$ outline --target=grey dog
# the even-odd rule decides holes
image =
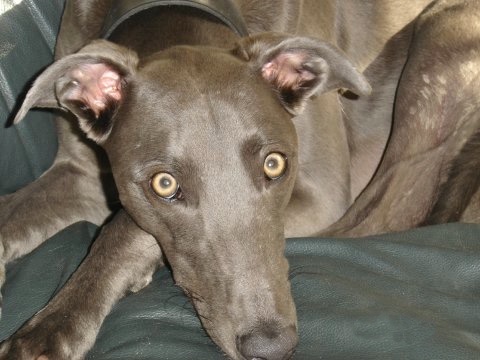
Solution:
[[[288,279],[288,264],[284,255],[285,237],[331,234],[353,236],[407,229],[421,224],[458,220],[479,222],[480,217],[477,175],[467,169],[478,168],[478,148],[480,65],[480,3],[467,0],[262,1],[238,0],[220,2],[235,14],[231,25],[201,8],[181,5],[151,7],[121,21],[105,36],[105,26],[110,14],[126,1],[70,0],[66,5],[56,48],[56,62],[46,69],[34,83],[16,117],[18,123],[31,107],[57,108],[62,114],[58,118],[59,150],[53,166],[33,184],[0,199],[0,236],[4,263],[24,255],[65,226],[84,219],[104,227],[85,261],[54,299],[0,347],[0,359],[81,359],[93,344],[102,321],[119,298],[148,284],[155,269],[168,261],[176,282],[189,295],[211,338],[232,359],[282,360],[290,358],[297,344],[297,319]],[[218,7],[218,1],[196,1]],[[461,190],[466,182],[472,185],[467,192]]]

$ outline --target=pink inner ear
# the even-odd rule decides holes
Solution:
[[[304,82],[315,79],[315,74],[305,69],[303,65],[307,58],[307,54],[300,52],[285,52],[278,55],[271,61],[262,66],[262,76],[268,81],[281,88],[289,88],[294,90],[299,88]]]
[[[73,88],[69,92],[66,97],[69,100],[75,100],[80,101],[93,111],[97,118],[105,108],[110,100],[120,101],[122,97],[121,86],[121,78],[119,74],[106,64],[84,64],[75,69],[69,74],[72,79]]]

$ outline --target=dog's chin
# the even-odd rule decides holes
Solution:
[[[216,323],[212,321],[210,316],[206,315],[202,310],[205,305],[204,303],[191,299],[192,302],[200,319],[204,329],[210,338],[229,359],[236,360],[244,360],[244,357],[238,352],[236,344],[236,338],[233,330],[226,326],[227,320],[220,323]]]
[[[219,348],[227,357],[228,359],[235,360],[246,360],[237,350],[235,336],[233,335],[229,337],[221,338],[218,337],[217,334],[207,331],[207,332],[210,337]]]

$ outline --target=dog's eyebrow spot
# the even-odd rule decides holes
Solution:
[[[249,139],[244,142],[242,148],[242,153],[252,155],[259,153],[263,147],[262,141],[260,137],[255,136],[255,137]]]

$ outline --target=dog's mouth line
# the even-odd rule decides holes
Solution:
[[[201,309],[199,308],[203,306],[210,307],[207,301],[201,296],[192,291],[185,287],[179,285],[183,290],[188,298],[191,302],[196,313],[196,314],[200,320],[202,327],[206,334],[212,341],[219,350],[227,359],[242,360],[246,360],[236,349],[235,336],[232,336],[232,341],[228,341],[217,334],[218,330],[214,324],[214,321],[210,317],[206,316]],[[231,343],[231,346],[228,346],[228,343]]]

